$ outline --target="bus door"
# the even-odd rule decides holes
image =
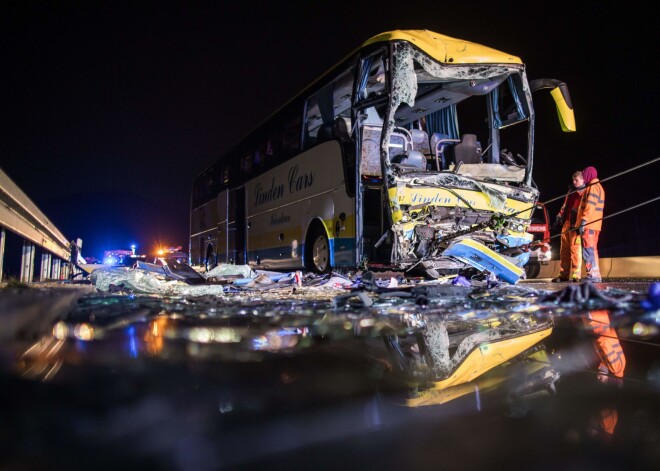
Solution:
[[[360,211],[362,228],[362,257],[370,262],[383,263],[390,263],[392,238],[389,229],[389,218],[387,213],[388,207],[382,179],[380,156],[381,126],[366,124],[360,130],[361,143],[360,162],[360,183],[362,194]],[[391,146],[405,148],[406,144],[400,136],[393,135],[391,139]]]
[[[362,264],[365,260],[370,263],[389,264],[391,257],[392,238],[390,234],[390,218],[386,210],[389,210],[383,182],[381,162],[381,139],[387,103],[387,51],[382,47],[361,58],[358,64],[352,105],[357,115],[353,117],[359,124],[357,139],[359,140],[357,177],[358,183],[358,194],[356,194],[356,227],[358,264]],[[405,141],[398,142],[393,135],[390,139],[390,147],[397,145],[401,147],[401,151],[405,151]]]
[[[247,263],[245,254],[247,248],[245,223],[246,225],[245,198],[245,187],[244,185],[235,189],[229,190],[228,207],[228,232],[227,236],[228,244],[228,254],[229,262],[242,265]]]

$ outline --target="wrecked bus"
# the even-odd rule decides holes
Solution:
[[[498,50],[424,30],[386,32],[373,37],[266,120],[195,177],[192,194],[190,251],[192,264],[238,263],[271,270],[304,268],[321,274],[340,267],[419,269],[433,277],[470,267],[490,271],[512,283],[522,275],[533,237],[527,230],[539,193],[532,180],[534,132],[533,91],[550,88],[563,131],[575,131],[573,111],[566,84],[552,79],[528,81],[522,59]]]

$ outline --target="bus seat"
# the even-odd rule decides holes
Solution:
[[[442,133],[436,132],[431,135],[430,143],[432,151],[435,154],[436,149],[440,141],[445,139],[449,139],[449,135]]]
[[[401,160],[400,164],[403,166],[422,170],[426,170],[426,163],[427,165],[426,157],[422,153],[418,151],[412,150],[407,153]]]
[[[480,147],[477,143],[477,137],[473,134],[464,134],[460,142],[454,146],[454,159],[456,164],[462,163],[471,164],[481,163],[481,158]]]
[[[367,108],[364,112],[364,119],[363,124],[367,124],[380,126],[383,124],[383,120],[374,106]]]
[[[425,155],[430,155],[431,153],[429,145],[429,141],[428,134],[424,131],[420,129],[412,129],[411,134],[413,146],[413,150],[417,151]]]
[[[459,140],[452,139],[446,134],[437,132],[432,134],[430,142],[432,154],[440,163],[441,168],[437,170],[446,169],[453,156],[453,150],[454,144]]]
[[[322,124],[318,129],[317,136],[316,135],[317,141],[318,143],[323,142],[329,140],[333,138],[333,126],[329,125]]]
[[[338,139],[342,142],[347,142],[350,140],[351,130],[351,119],[347,117],[342,116],[338,116],[335,120],[334,124],[333,133],[334,137]]]

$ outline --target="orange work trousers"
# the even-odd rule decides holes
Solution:
[[[615,328],[611,326],[609,314],[607,310],[594,310],[589,312],[588,316],[585,320],[586,325],[591,328],[594,336],[594,347],[601,361],[599,369],[605,371],[618,378],[623,378],[626,365],[626,359]]]
[[[599,237],[601,231],[586,229],[584,235],[582,236],[583,250],[583,259],[588,277],[599,279],[601,278],[599,267],[599,258],[597,246]]]
[[[560,272],[559,276],[563,278],[573,278],[580,279],[581,275],[582,252],[581,237],[577,231],[570,231],[570,224],[567,220],[562,227],[562,234],[560,240]]]

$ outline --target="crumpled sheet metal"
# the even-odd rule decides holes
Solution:
[[[188,285],[182,281],[167,279],[164,277],[144,270],[121,267],[109,267],[94,270],[91,274],[90,277],[96,288],[101,291],[111,291],[111,285],[118,286],[131,291],[148,294],[173,295],[190,295],[194,296],[203,295],[224,295],[224,287],[221,285]]]

